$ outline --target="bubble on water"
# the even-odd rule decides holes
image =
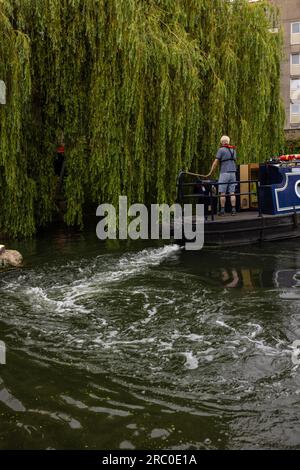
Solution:
[[[209,356],[205,356],[206,361],[208,362],[212,362],[214,360],[214,356],[212,355],[207,355]]]
[[[124,440],[126,441],[122,441],[119,446],[120,449],[124,449],[125,451],[125,449],[134,450],[135,448],[135,447],[130,441]]]
[[[186,360],[185,364],[185,368],[191,370],[197,369],[199,365],[198,359],[194,356],[192,352],[183,352],[185,353],[181,353],[185,356]]]
[[[187,336],[185,337],[189,340],[194,342],[203,341],[204,336],[202,335],[194,334],[185,335]]]
[[[23,405],[21,401],[16,398],[9,390],[4,387],[0,390],[0,402],[1,402],[9,408],[14,411],[19,412],[25,412],[26,410],[25,406]]]
[[[247,323],[247,325],[252,327],[252,325],[255,329],[256,330],[251,333],[251,338],[254,338],[259,335],[263,332],[263,329],[259,324]]]
[[[136,423],[133,423],[126,425],[126,428],[133,430],[137,430],[138,428],[137,424]]]
[[[225,328],[235,332],[236,330],[230,326],[225,323],[224,321],[216,320],[216,324],[217,324]]]
[[[167,438],[170,434],[170,432],[168,430],[159,428],[156,428],[152,430],[150,436],[152,439],[165,438]]]
[[[157,311],[157,307],[153,306],[155,307],[153,307],[149,309],[147,309],[148,316],[146,316],[148,317],[141,322],[144,324],[146,324],[150,322],[153,316],[154,317],[156,315]]]

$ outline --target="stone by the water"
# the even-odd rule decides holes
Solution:
[[[1,246],[3,246],[4,245],[0,245],[0,267],[14,266],[15,267],[19,266],[22,264],[23,260],[22,254],[15,250],[6,250],[5,248],[1,250]]]

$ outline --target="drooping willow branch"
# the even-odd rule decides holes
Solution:
[[[202,0],[0,0],[0,79],[6,80],[8,91],[7,105],[0,108],[0,171],[1,193],[0,231],[13,236],[30,235],[40,226],[50,222],[55,208],[55,178],[53,168],[54,150],[62,134],[65,141],[67,175],[64,184],[64,192],[67,203],[66,223],[82,225],[85,203],[116,202],[119,195],[126,194],[132,202],[172,202],[176,193],[176,178],[180,169],[204,172],[209,167],[221,135],[228,132],[239,149],[239,156],[242,162],[262,160],[281,150],[283,143],[283,114],[280,96],[281,35],[269,31],[276,19],[276,11],[266,2],[253,5],[244,0],[234,2]]]

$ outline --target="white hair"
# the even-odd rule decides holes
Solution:
[[[224,135],[225,136],[222,136],[220,141],[221,143],[221,145],[229,145],[230,143],[230,139],[229,137]]]

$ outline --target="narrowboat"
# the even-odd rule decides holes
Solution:
[[[204,232],[204,245],[221,246],[233,246],[246,245],[261,242],[289,239],[300,237],[300,155],[283,155],[260,164],[239,165],[237,173],[236,202],[237,214],[233,217],[230,212],[230,199],[228,194],[225,209],[225,216],[218,215],[218,209],[220,196],[218,192],[218,181],[203,179],[200,175],[181,171],[177,179],[178,200],[179,204],[192,203],[203,204],[205,213]],[[197,221],[194,215],[193,226]]]

